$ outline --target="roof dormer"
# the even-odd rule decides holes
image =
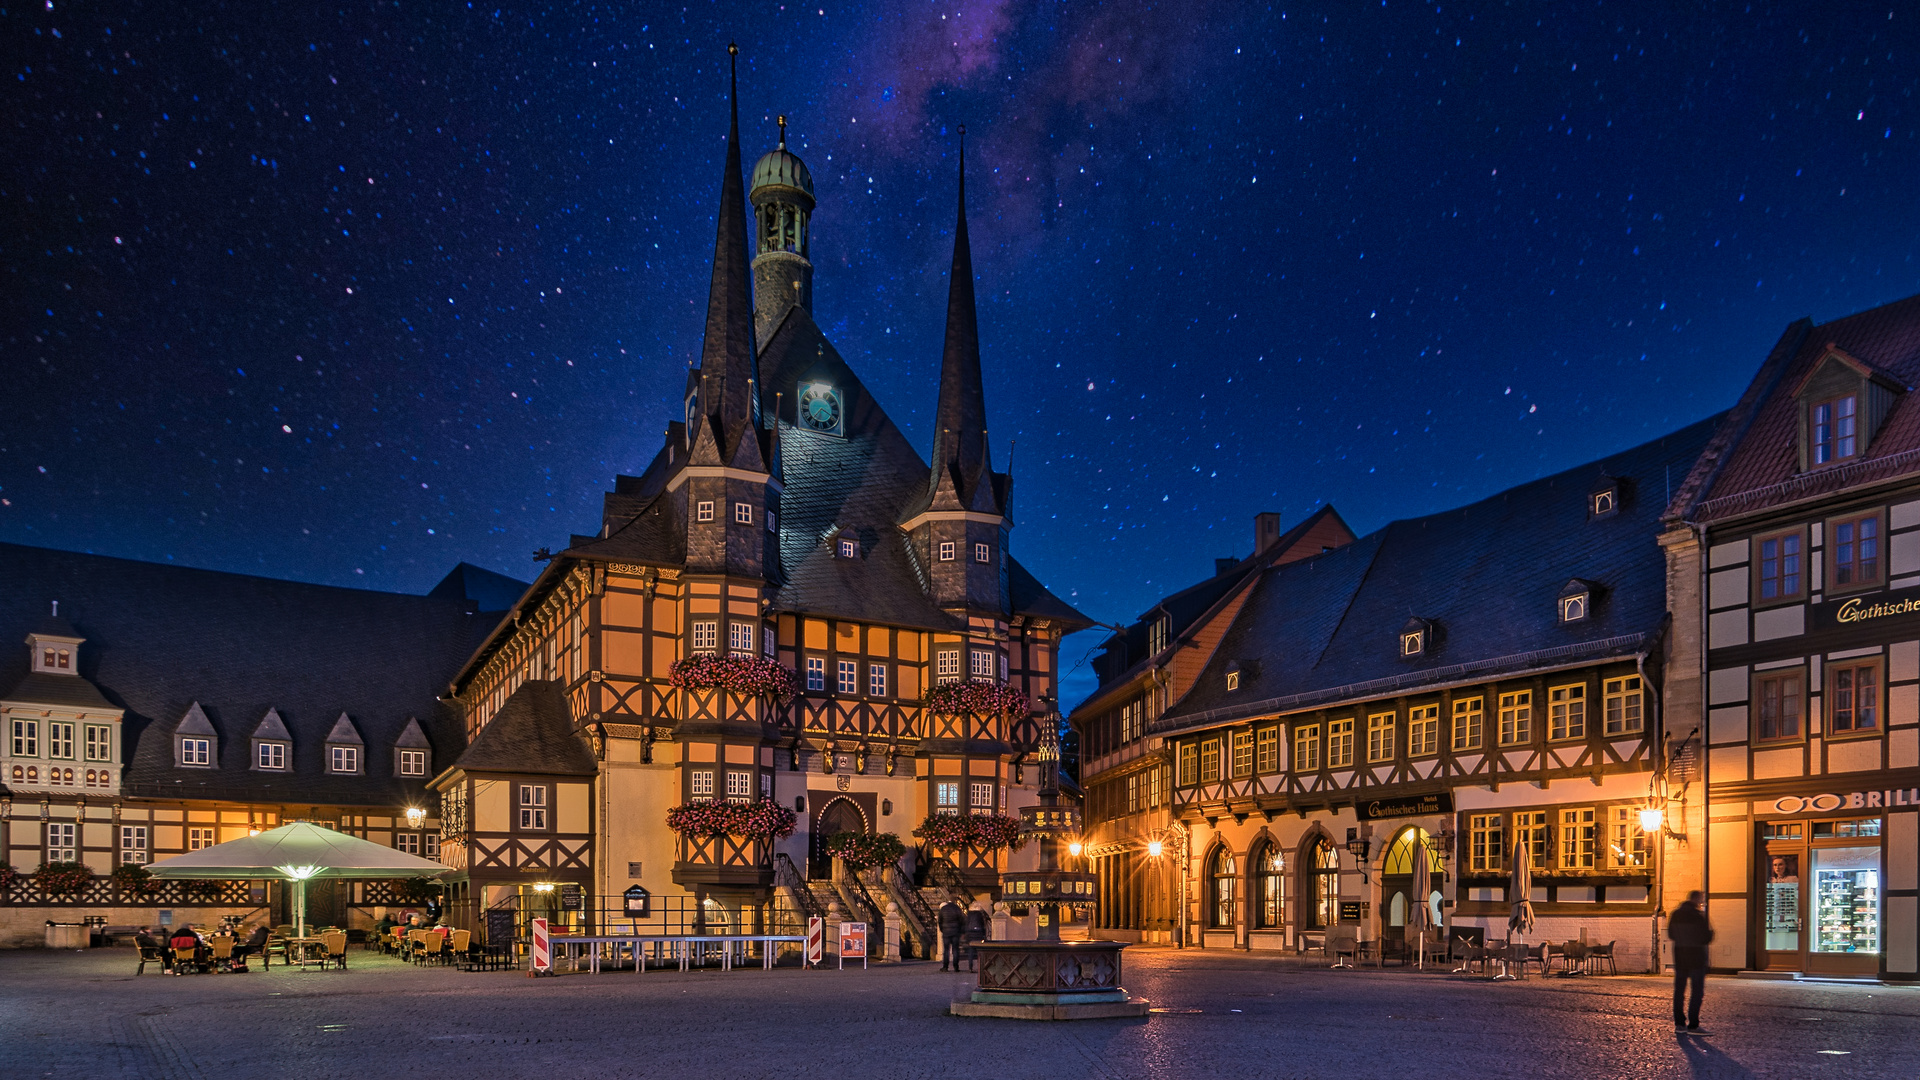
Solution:
[[[176,765],[185,768],[215,768],[218,760],[218,734],[198,702],[193,701],[175,728],[174,743]]]
[[[251,736],[251,769],[261,771],[289,771],[292,766],[291,734],[277,710],[270,707]]]
[[[1558,622],[1564,625],[1586,622],[1592,615],[1594,599],[1599,588],[1592,582],[1576,578],[1569,580],[1560,592],[1557,601]]]
[[[52,614],[24,639],[30,648],[31,672],[74,676],[78,675],[78,646],[85,640],[72,625],[58,614],[58,600],[52,603]]]
[[[1622,479],[1603,472],[1597,475],[1589,487],[1587,497],[1588,520],[1599,520],[1616,516],[1620,513],[1622,494]]]
[[[394,776],[424,778],[431,775],[431,745],[416,718],[411,718],[395,742]]]
[[[1431,620],[1412,616],[1401,628],[1398,638],[1398,654],[1402,660],[1420,659],[1430,654],[1434,648],[1436,624]]]
[[[1798,410],[1799,464],[1801,472],[1842,464],[1864,457],[1875,435],[1899,396],[1908,389],[1903,382],[1829,344],[1823,357],[1815,363],[1793,393]]]
[[[329,774],[342,775],[359,775],[365,772],[365,746],[364,741],[347,714],[343,712],[325,739],[326,759],[326,770]]]

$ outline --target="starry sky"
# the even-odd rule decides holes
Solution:
[[[0,0],[0,344],[0,540],[348,585],[423,592],[461,559],[530,580],[533,550],[597,526],[601,492],[654,454],[699,344],[726,127],[726,41],[737,39],[747,160],[773,147],[779,113],[817,181],[815,316],[910,439],[929,446],[951,245],[957,126],[967,124],[970,216],[995,460],[1017,474],[1015,555],[1094,619],[1122,621],[1251,547],[1253,513],[1277,509],[1289,524],[1329,501],[1361,532],[1575,465],[1726,408],[1791,319],[1825,320],[1920,291],[1920,13],[1885,4],[1578,4],[1016,2],[581,4],[345,3],[341,5]]]

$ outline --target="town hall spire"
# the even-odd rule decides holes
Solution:
[[[749,290],[749,258],[737,98],[737,44],[729,43],[731,118],[720,203],[700,372],[701,411],[713,419],[718,430],[714,434],[726,441],[757,421],[756,364],[752,301]]]
[[[946,328],[936,414],[930,497],[938,501],[943,483],[952,483],[955,496],[972,509],[999,508],[994,497],[987,436],[974,281],[965,211],[965,129],[962,125],[958,198]]]

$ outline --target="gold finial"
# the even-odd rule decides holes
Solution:
[[[787,118],[784,114],[777,117],[777,122],[779,129],[779,136],[778,149],[786,149],[786,136]]]
[[[739,50],[737,44],[731,41],[730,40],[728,47],[728,52],[730,56],[737,56]]]

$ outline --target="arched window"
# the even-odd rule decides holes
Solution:
[[[1392,844],[1385,859],[1382,871],[1384,876],[1411,875],[1413,871],[1414,847],[1416,840],[1425,843],[1431,873],[1437,876],[1445,873],[1442,854],[1436,842],[1423,829],[1409,828],[1402,831]]]
[[[1270,842],[1260,846],[1251,857],[1250,866],[1252,877],[1251,895],[1252,907],[1252,923],[1255,929],[1280,929],[1283,924],[1283,859],[1277,846]]]
[[[1211,892],[1209,910],[1209,925],[1216,928],[1232,928],[1235,923],[1236,860],[1230,850],[1220,847],[1213,853],[1209,868],[1209,875]]]
[[[1321,836],[1315,840],[1309,852],[1306,864],[1302,895],[1309,907],[1306,913],[1308,929],[1325,929],[1338,923],[1339,873],[1339,860],[1338,851],[1327,837]]]

